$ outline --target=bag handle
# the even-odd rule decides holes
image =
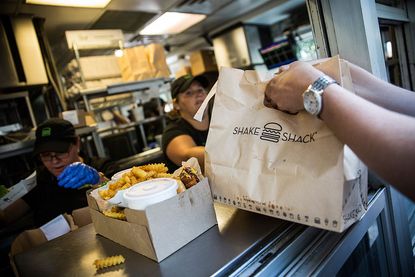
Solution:
[[[343,85],[343,80],[350,80],[350,74],[348,70],[347,64],[342,61],[338,55],[331,58],[326,58],[310,61],[309,63],[321,70],[335,79],[338,83]],[[218,81],[216,81],[214,85],[200,107],[193,118],[198,121],[201,122],[206,108],[211,98],[216,94]],[[252,78],[252,74],[256,74],[254,70],[251,72],[245,72],[244,77],[244,81],[250,84],[256,83],[257,84],[265,85],[267,82],[263,82],[257,83],[251,79],[259,79],[257,78]],[[337,67],[336,66],[337,70],[333,72],[327,72],[336,63],[340,65],[341,68]],[[352,90],[353,92],[353,87],[349,85],[349,86],[345,88]]]
[[[193,118],[198,121],[201,122],[203,118],[204,112],[211,98],[216,94],[217,88],[217,80],[203,102],[196,113]]]

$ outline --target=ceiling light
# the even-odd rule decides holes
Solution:
[[[180,33],[185,30],[206,18],[206,15],[202,14],[179,13],[177,12],[166,12],[139,32],[140,35],[154,35],[175,34]]]
[[[26,0],[26,4],[50,5],[55,6],[63,6],[74,7],[95,8],[102,8],[106,7],[111,0]]]

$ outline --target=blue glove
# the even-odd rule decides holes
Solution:
[[[75,189],[80,187],[86,184],[97,184],[100,179],[99,173],[93,168],[83,163],[79,162],[75,162],[66,167],[63,172],[59,175],[57,179],[58,181],[58,185],[65,188],[71,188]]]

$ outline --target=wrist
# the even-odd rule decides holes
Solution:
[[[309,113],[320,118],[320,115],[323,109],[323,96],[326,88],[333,84],[337,84],[336,80],[335,80],[328,76],[323,74],[310,84],[303,94],[303,99],[304,109]]]
[[[314,67],[311,68],[313,69],[309,71],[307,75],[306,73],[303,79],[304,80],[303,84],[303,87],[302,94],[308,89],[310,85],[311,85],[319,78],[323,76],[326,76],[326,74],[319,70]]]
[[[339,86],[336,82],[335,84],[328,86],[325,90],[323,96],[323,102],[324,104],[320,113],[318,117],[322,120],[326,117],[328,112],[326,111],[330,110],[330,106],[333,106],[333,98],[337,98],[339,97],[337,93],[336,95],[336,85]]]

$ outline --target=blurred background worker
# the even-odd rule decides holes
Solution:
[[[204,165],[204,157],[205,145],[208,133],[210,119],[207,108],[201,122],[197,121],[193,117],[203,102],[207,95],[207,89],[209,85],[209,80],[202,76],[198,76],[194,77],[190,75],[186,75],[177,79],[172,83],[171,92],[173,100],[174,112],[178,116],[173,121],[169,123],[163,133],[162,142],[162,147],[170,173],[181,166],[181,162],[193,157],[197,158],[202,169]]]
[[[36,130],[36,138],[33,155],[39,160],[39,165],[36,169],[36,177],[37,185],[21,199],[19,199],[4,210],[0,212],[0,219],[3,224],[8,224],[13,222],[29,212],[31,210],[34,216],[34,226],[38,227],[53,219],[60,214],[69,213],[75,209],[87,206],[86,191],[89,187],[84,186],[87,184],[93,185],[98,184],[106,178],[92,167],[85,164],[86,161],[79,155],[80,149],[80,138],[76,135],[74,126],[68,121],[57,118],[52,118],[42,123]]]

